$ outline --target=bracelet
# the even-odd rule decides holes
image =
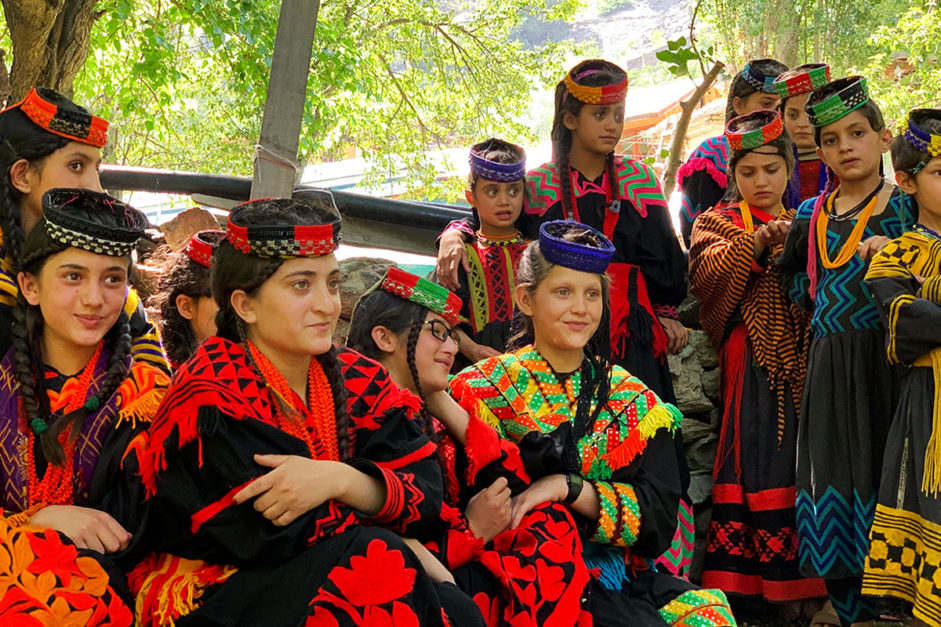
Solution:
[[[38,503],[24,511],[11,515],[7,517],[7,523],[11,526],[18,527],[28,525],[32,516],[45,507],[45,503]]]
[[[583,479],[580,474],[570,473],[566,475],[567,494],[563,501],[566,504],[570,504],[577,500],[581,493],[583,488]]]

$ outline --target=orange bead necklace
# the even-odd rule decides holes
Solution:
[[[335,415],[334,400],[326,374],[316,358],[312,358],[308,370],[307,401],[306,405],[290,387],[286,379],[267,357],[250,342],[246,342],[251,359],[273,395],[272,401],[278,428],[306,443],[313,459],[330,460],[339,461]],[[293,416],[286,416],[282,407],[291,407]]]

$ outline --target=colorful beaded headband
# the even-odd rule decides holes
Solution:
[[[759,110],[732,119],[726,127],[725,134],[730,146],[734,150],[751,150],[771,142],[780,137],[784,129],[782,118],[778,112],[767,110]],[[750,122],[758,122],[762,125],[747,131],[738,131],[743,126]]]
[[[241,223],[244,211],[258,204],[274,207],[296,207],[309,209],[314,208],[310,204],[298,199],[280,198],[282,199],[257,199],[235,206],[230,213],[226,231],[226,239],[240,252],[262,258],[287,258],[324,256],[335,251],[341,240],[339,215],[330,223],[315,225],[296,225],[274,224],[246,225]]]
[[[195,233],[184,248],[184,253],[195,262],[206,267],[210,267],[213,254],[219,243],[226,235],[225,231],[209,229]]]
[[[490,142],[484,142],[473,147],[469,154],[469,163],[472,174],[477,177],[500,182],[510,182],[525,179],[526,170],[525,157],[516,163],[510,164],[499,163],[485,158],[478,153],[485,146]]]
[[[42,223],[50,237],[63,244],[86,250],[93,253],[111,256],[125,256],[130,254],[138,240],[143,234],[148,222],[144,214],[127,204],[105,193],[82,189],[58,188],[47,191],[42,197],[43,215]],[[24,266],[29,264],[29,259],[23,262]]]
[[[812,104],[810,101],[804,106],[812,125],[818,128],[835,122],[865,104],[869,99],[867,80],[861,76],[852,76],[828,83],[827,85],[837,88],[836,92],[820,101]]]
[[[382,290],[418,304],[442,316],[449,325],[456,325],[459,319],[462,303],[459,297],[442,286],[391,265],[377,287]]]
[[[18,108],[35,124],[52,133],[72,140],[99,148],[106,144],[109,124],[106,120],[78,110],[64,110],[48,99],[54,92],[46,88],[32,88],[24,99],[4,110]]]
[[[793,72],[799,72],[785,79],[779,78],[772,83],[779,96],[784,99],[811,92],[831,81],[830,67],[824,63],[815,63],[794,68]]]
[[[936,157],[941,156],[941,135],[935,135],[924,130],[919,126],[920,122],[928,119],[941,120],[941,109],[915,109],[910,112],[907,118],[906,127],[903,134],[905,138],[915,150]]]
[[[606,271],[615,251],[614,245],[600,232],[579,222],[560,220],[543,223],[539,232],[539,245],[541,254],[551,263],[579,271],[596,274],[601,274]],[[587,230],[598,239],[599,245],[592,245],[574,242],[563,239],[564,235],[572,229]]]
[[[776,90],[773,84],[778,75],[771,76],[763,74],[755,68],[753,68],[751,63],[747,63],[741,71],[742,78],[750,85],[757,90],[765,93],[776,94]]]
[[[564,83],[568,93],[578,100],[586,104],[599,105],[606,105],[619,103],[625,100],[628,89],[628,79],[625,72],[624,79],[615,84],[595,87],[582,85],[577,81],[593,73],[592,68],[585,68],[577,77],[573,76],[574,68],[564,77]],[[594,61],[602,64],[601,60]],[[593,63],[589,60],[586,64]],[[578,65],[580,66],[584,67],[583,63]]]

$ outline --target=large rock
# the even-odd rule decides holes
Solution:
[[[343,278],[340,291],[342,305],[341,314],[342,319],[349,321],[356,303],[363,293],[379,281],[390,266],[395,264],[391,261],[379,258],[361,257],[354,257],[340,261],[340,267]]]
[[[676,405],[684,415],[707,413],[714,408],[713,402],[704,394],[702,385],[703,369],[697,360],[693,358],[693,352],[687,347],[678,355],[669,355],[668,359],[673,381],[674,392],[676,396]]]

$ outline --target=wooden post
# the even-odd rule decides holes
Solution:
[[[251,192],[252,198],[267,197],[291,197],[297,173],[297,156],[301,126],[306,99],[306,90],[315,28],[320,0],[282,0],[275,42],[260,138],[254,157],[254,171]]]

